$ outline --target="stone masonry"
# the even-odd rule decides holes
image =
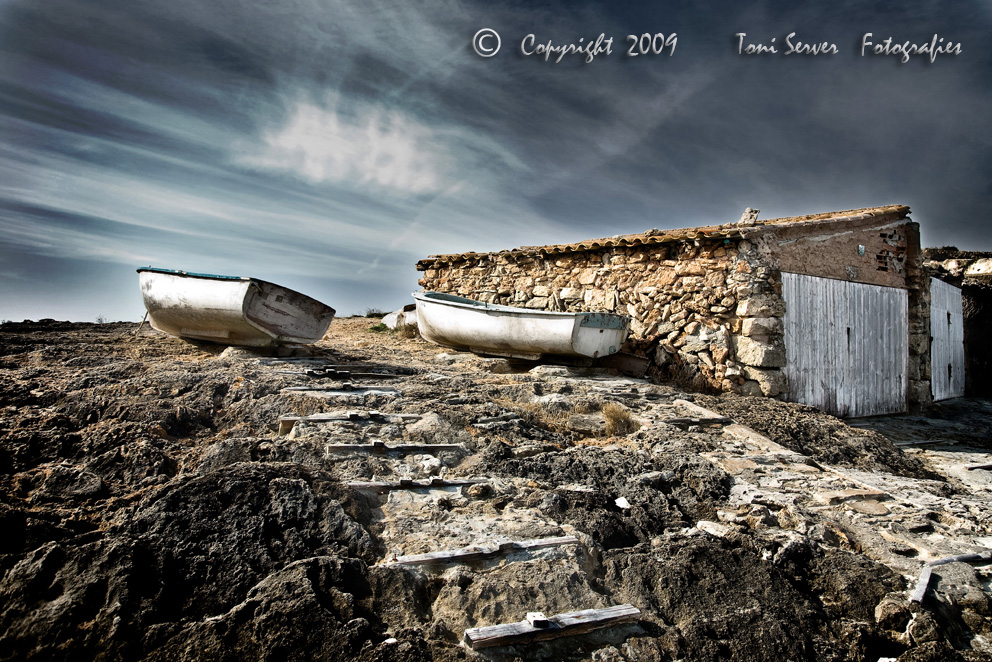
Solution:
[[[770,221],[749,221],[709,227],[649,232],[557,246],[527,247],[508,251],[434,256],[418,263],[417,268],[425,273],[418,283],[426,289],[465,296],[486,302],[553,311],[610,311],[630,316],[632,332],[623,350],[651,359],[653,375],[675,379],[709,390],[732,391],[751,395],[782,396],[788,391],[782,369],[787,359],[782,327],[786,306],[781,294],[782,270],[906,288],[919,252],[913,248],[915,225],[906,218],[908,207],[889,207]],[[839,242],[850,242],[854,238],[856,261],[838,265],[830,254],[841,252]],[[826,247],[825,256],[816,257],[816,247]],[[804,244],[805,239],[815,239],[818,243]]]

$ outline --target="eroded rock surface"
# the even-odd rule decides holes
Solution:
[[[974,467],[992,459],[977,437],[902,450],[883,434],[798,405],[742,396],[703,396],[601,370],[530,364],[445,352],[416,338],[368,330],[368,319],[337,319],[321,344],[275,356],[186,343],[125,324],[9,323],[0,328],[0,573],[0,660],[507,660],[989,660],[992,623],[988,565],[950,564],[935,568],[924,605],[908,601],[924,562],[992,547],[992,475]],[[467,628],[521,621],[529,611],[550,615],[625,603],[642,610],[637,622],[550,641],[474,651],[460,642]],[[551,538],[567,542],[528,550],[508,548],[468,562],[396,566],[407,555]],[[331,365],[374,374],[349,381],[307,376],[306,370]],[[281,430],[280,415],[304,417]],[[318,413],[338,420],[306,420]]]

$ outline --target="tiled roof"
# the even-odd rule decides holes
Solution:
[[[644,233],[621,235],[566,244],[539,246],[524,246],[519,248],[488,253],[469,252],[458,254],[434,255],[417,263],[418,270],[425,270],[439,264],[449,263],[486,255],[505,255],[520,256],[564,254],[596,250],[613,247],[644,246],[709,238],[737,238],[758,232],[770,225],[800,224],[819,225],[826,223],[863,220],[874,217],[892,214],[904,217],[909,214],[909,207],[901,205],[886,206],[756,221],[749,225],[734,223],[690,228],[666,230],[650,230]]]

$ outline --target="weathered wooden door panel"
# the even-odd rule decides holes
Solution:
[[[863,416],[906,411],[908,379],[908,294],[905,290],[782,272],[783,296],[786,302],[785,329],[786,361],[785,373],[788,380],[788,399],[812,405],[839,416]]]
[[[936,279],[931,279],[931,383],[934,400],[941,400],[963,396],[965,391],[965,379],[962,296],[959,288]]]

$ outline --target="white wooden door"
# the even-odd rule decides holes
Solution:
[[[865,416],[906,411],[908,383],[908,291],[900,289],[782,272],[782,280],[786,311],[784,322],[786,354],[787,399],[812,405],[835,415],[846,417]]]
[[[965,389],[962,296],[959,288],[936,279],[931,279],[931,385],[935,401],[964,396]]]

